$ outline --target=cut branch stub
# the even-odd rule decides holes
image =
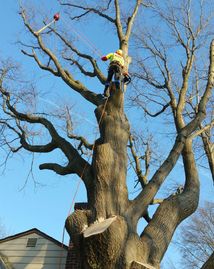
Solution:
[[[85,268],[106,268],[110,269],[121,268],[117,266],[118,260],[120,256],[124,249],[124,244],[127,236],[128,230],[127,225],[125,221],[122,217],[116,216],[118,217],[113,218],[113,221],[109,227],[102,233],[87,237],[83,237],[84,245],[84,258]]]
[[[75,210],[66,220],[65,226],[67,231],[69,234],[70,238],[72,238],[73,243],[77,246],[79,246],[80,239],[82,232],[88,225],[88,216],[90,215],[90,211],[86,210]]]
[[[84,231],[83,235],[86,239],[86,237],[90,237],[90,236],[102,233],[107,229],[108,229],[108,228],[112,223],[113,222],[115,221],[117,217],[116,216],[103,220],[96,222],[90,226]]]
[[[156,268],[148,264],[142,263],[141,262],[133,261],[131,265],[131,268],[129,269],[156,269]]]

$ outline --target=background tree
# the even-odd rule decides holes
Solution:
[[[136,139],[131,133],[128,119],[124,112],[124,94],[122,89],[116,90],[115,85],[111,84],[110,89],[111,95],[107,101],[101,94],[97,94],[95,88],[100,89],[106,80],[94,56],[86,53],[77,40],[71,38],[65,24],[63,29],[52,27],[42,33],[37,33],[38,28],[34,19],[41,19],[40,15],[35,17],[32,11],[22,7],[20,13],[25,26],[32,38],[32,43],[28,40],[20,42],[23,54],[33,59],[39,68],[59,78],[70,88],[95,107],[95,114],[101,136],[90,144],[83,136],[75,135],[69,108],[61,111],[57,116],[41,110],[34,102],[36,98],[33,86],[22,82],[19,90],[15,79],[17,67],[9,62],[3,64],[1,68],[2,117],[2,146],[7,146],[11,152],[19,152],[23,149],[33,153],[51,153],[57,150],[63,154],[62,163],[48,162],[40,165],[41,170],[51,170],[60,175],[77,174],[83,182],[87,192],[88,210],[78,210],[69,216],[66,222],[66,228],[81,256],[82,268],[121,268],[147,268],[152,266],[158,268],[178,225],[197,209],[199,197],[199,180],[192,142],[198,133],[202,134],[206,129],[211,130],[212,122],[209,118],[214,69],[213,65],[214,45],[208,34],[209,17],[202,7],[199,9],[200,19],[192,24],[192,1],[182,1],[180,7],[170,7],[164,2],[159,7],[155,1],[147,2],[138,0],[132,2],[112,0],[99,2],[81,1],[58,1],[71,21],[90,20],[93,16],[97,17],[96,24],[102,19],[108,23],[112,33],[116,33],[117,44],[123,51],[127,69],[133,65],[133,72],[138,80],[147,84],[131,84],[136,89],[143,87],[144,93],[137,92],[135,97],[144,97],[148,105],[155,104],[152,109],[162,108],[152,114],[143,102],[142,109],[151,116],[160,116],[173,123],[174,129],[170,128],[171,135],[168,141],[165,137],[159,140],[168,146],[160,166],[155,160],[151,145],[153,138],[141,136],[145,152],[139,156],[135,143]],[[142,39],[138,35],[139,51],[143,49],[145,60],[136,62],[134,56],[132,65],[128,46],[135,43],[132,37],[134,21],[144,19],[146,28],[146,18],[154,18],[154,13],[164,25],[163,35],[165,44],[156,35],[145,32]],[[179,159],[183,164],[183,187],[163,199],[158,199],[157,194]],[[128,161],[127,147],[133,159],[132,164],[142,188],[132,200],[128,196],[127,173]],[[200,84],[197,102],[193,91],[197,90],[192,82],[195,75],[194,66],[201,63],[196,60],[200,49],[206,51],[206,60],[210,66],[202,70],[203,77],[196,82]],[[140,236],[136,233],[138,221],[143,217],[148,221]],[[152,204],[159,204],[152,217],[148,216],[148,210]],[[84,156],[85,150],[93,152],[92,162]],[[66,122],[66,131],[59,128],[59,120]],[[90,83],[95,77],[98,82],[96,86]],[[151,20],[148,30],[152,30]],[[140,69],[136,72],[137,62]],[[210,55],[207,45],[210,44]],[[91,228],[96,231],[92,235]],[[162,12],[164,7],[168,12]],[[96,232],[103,227],[102,232]],[[142,130],[145,134],[145,125]],[[56,42],[51,42],[54,38]]]
[[[145,17],[145,23],[137,26],[138,31],[134,33],[135,47],[137,51],[133,66],[133,75],[135,76],[137,85],[142,82],[144,87],[135,87],[134,92],[130,99],[132,103],[143,109],[145,114],[149,119],[158,118],[155,122],[162,122],[167,126],[174,121],[168,111],[172,105],[173,100],[168,93],[167,88],[171,85],[178,93],[182,89],[186,89],[186,104],[183,115],[184,120],[187,121],[193,117],[197,113],[198,103],[201,97],[201,91],[205,82],[205,75],[208,62],[203,59],[205,45],[212,34],[211,29],[213,18],[212,13],[213,7],[209,5],[209,1],[198,1],[193,4],[192,1],[182,1],[176,5],[174,1],[169,2],[165,1],[153,1],[151,15],[159,19],[159,31],[158,35],[153,35],[156,25],[152,24],[150,18]],[[203,124],[201,124],[197,132],[194,133],[195,138],[193,143],[196,156],[197,165],[205,167],[207,163],[213,179],[214,162],[213,139],[213,97],[211,97],[207,109],[207,117]],[[169,132],[165,131],[166,135],[169,136]]]
[[[179,234],[179,239],[176,243],[182,252],[183,256],[183,261],[184,265],[183,268],[191,268],[195,269],[197,268],[201,268],[210,257],[213,253],[214,249],[214,238],[213,234],[214,226],[214,204],[210,202],[206,202],[203,207],[198,208],[197,212],[189,218],[186,224],[181,227]],[[213,266],[213,259],[212,264]]]

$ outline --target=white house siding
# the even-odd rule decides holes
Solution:
[[[13,239],[0,243],[0,253],[1,253],[8,258],[8,260],[14,269],[64,269],[66,261],[67,253],[66,249],[62,248],[56,244],[49,240],[35,233],[31,233],[33,234],[24,235],[21,237]],[[29,238],[37,238],[37,242],[35,247],[26,247]]]

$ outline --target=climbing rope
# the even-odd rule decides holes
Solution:
[[[79,178],[75,193],[74,194],[67,216],[68,217],[71,213],[73,207],[80,187],[85,170],[89,164],[89,161],[91,156],[90,155],[83,169],[81,176]],[[100,125],[105,112],[108,100],[108,98],[106,98],[102,111],[98,124],[98,128]],[[65,225],[63,226],[62,241],[62,249],[64,245],[65,229]],[[62,255],[61,253],[59,265],[59,269],[61,269],[62,261]],[[93,152],[95,147],[95,143],[94,143],[92,148],[92,152]],[[95,140],[96,142],[96,139]]]
[[[72,202],[70,208],[68,212],[68,217],[70,214],[75,201],[75,199],[78,193],[78,190],[80,186],[81,181],[83,177],[85,170],[89,164],[88,163],[90,159],[91,156],[90,155],[87,161],[87,162],[84,167],[81,175],[79,179],[75,193],[73,197]],[[98,124],[98,128],[100,125],[105,112],[107,103],[108,102],[108,98],[106,98],[102,111]],[[93,153],[95,146],[95,142],[92,147],[92,151]]]
[[[96,54],[98,55],[96,56],[102,57],[102,55],[101,51],[97,48],[96,47],[93,42],[88,39],[83,33],[81,34],[78,32],[72,27],[71,26],[71,31],[77,35],[75,36],[78,36],[87,46],[91,48],[92,51]]]

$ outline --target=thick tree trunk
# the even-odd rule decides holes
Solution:
[[[158,269],[162,258],[170,242],[176,228],[181,221],[194,212],[198,204],[199,188],[198,177],[193,155],[191,141],[185,141],[182,154],[185,165],[186,183],[183,193],[167,198],[159,207],[140,238],[136,231],[136,225],[138,220],[132,216],[134,201],[129,201],[126,183],[127,163],[127,146],[129,134],[129,124],[123,110],[123,94],[121,90],[116,89],[113,83],[110,88],[111,95],[109,99],[97,108],[95,112],[100,130],[100,137],[96,142],[93,155],[92,167],[93,173],[93,181],[87,190],[88,198],[88,210],[76,210],[67,220],[66,227],[71,239],[80,253],[82,264],[82,269],[131,269],[138,268],[147,269],[154,268]]]
[[[82,268],[87,269],[92,268],[125,269],[136,268],[131,265],[133,261],[138,261],[147,264],[148,250],[147,245],[143,243],[137,234],[131,218],[126,212],[129,205],[128,194],[126,184],[127,162],[127,146],[129,134],[129,124],[123,110],[124,96],[121,89],[117,90],[113,84],[110,91],[111,95],[107,101],[97,108],[95,112],[100,130],[100,137],[96,142],[93,157],[92,165],[94,178],[89,191],[88,189],[88,210],[77,210],[67,219],[66,226],[67,230],[70,235],[73,242],[78,247],[81,254],[82,264]],[[103,226],[106,220],[112,218],[114,220],[106,230],[100,233],[96,234],[96,227]],[[83,231],[88,225],[92,231],[85,230],[85,237]],[[97,225],[92,223],[98,222]],[[91,231],[92,235],[88,236]],[[141,268],[145,268],[138,264]]]

